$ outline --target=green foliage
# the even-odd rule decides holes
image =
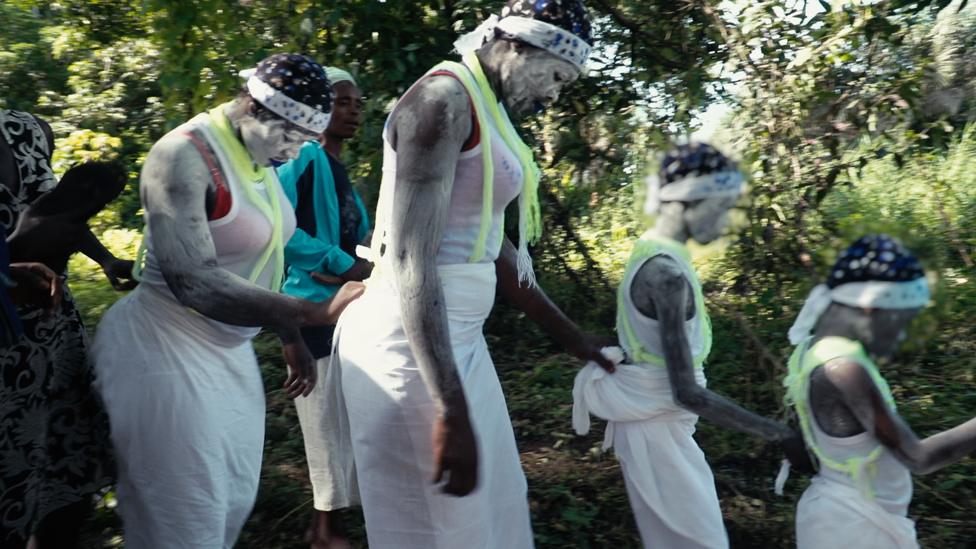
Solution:
[[[896,366],[886,370],[903,414],[919,433],[931,434],[969,419],[975,404],[973,257],[976,244],[976,176],[968,167],[976,161],[976,90],[971,52],[976,40],[976,10],[946,0],[822,1],[820,13],[798,13],[807,2],[764,0],[755,2],[590,0],[598,42],[593,67],[549,112],[522,124],[545,174],[542,192],[545,235],[533,251],[540,280],[552,299],[592,333],[611,335],[615,309],[615,289],[634,238],[644,230],[642,182],[654,152],[692,132],[703,109],[721,102],[732,112],[714,139],[734,154],[751,177],[751,191],[738,214],[737,236],[695,250],[717,335],[708,368],[710,386],[759,413],[786,419],[780,381],[789,349],[783,336],[807,293],[843,246],[866,231],[895,233],[922,256],[937,290],[935,304],[916,322]],[[297,51],[352,70],[368,99],[363,128],[345,150],[350,172],[371,205],[380,179],[382,127],[397,97],[433,64],[449,56],[454,38],[500,7],[503,0],[358,0],[343,2],[248,0],[8,0],[0,6],[0,106],[36,112],[51,122],[57,136],[56,171],[90,158],[123,162],[133,185],[93,225],[117,256],[133,257],[141,223],[137,184],[139,169],[153,141],[194,114],[233,97],[242,85],[237,73],[272,52]],[[539,547],[635,547],[638,543],[616,460],[599,452],[600,433],[580,438],[570,433],[570,392],[577,365],[516,309],[500,302],[485,328],[505,389],[529,482],[534,524]],[[793,509],[806,480],[791,481],[786,499],[771,497],[770,486],[779,458],[777,449],[702,422],[697,437],[713,467],[732,543],[737,547],[785,547],[793,543]],[[277,388],[285,374],[274,339],[263,335],[257,346],[268,392],[267,447],[259,502],[240,544],[244,547],[300,547],[311,498],[294,410]],[[925,547],[956,547],[976,539],[972,521],[976,471],[970,460],[918,481],[912,512]],[[119,294],[109,288],[98,266],[79,257],[72,259],[70,283],[90,329]],[[104,505],[91,538],[110,540],[119,529]],[[359,514],[350,511],[354,542],[364,542]],[[514,236],[515,212],[509,212],[507,229]]]

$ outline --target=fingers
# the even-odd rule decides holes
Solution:
[[[477,484],[477,462],[464,461],[443,455],[446,449],[435,445],[433,458],[434,468],[432,479],[433,484],[439,484],[446,480],[441,490],[445,494],[461,497],[468,495],[474,490]]]
[[[468,495],[475,489],[477,482],[477,477],[476,468],[472,467],[455,467],[450,470],[449,479],[447,483],[442,490],[444,493],[460,497]]]
[[[59,276],[55,276],[50,284],[50,303],[49,314],[54,314],[60,307],[63,293],[63,281]]]
[[[597,352],[592,358],[599,366],[605,370],[610,373],[614,373],[616,369],[612,361],[608,360],[601,352]]]
[[[444,469],[442,461],[439,456],[435,455],[434,460],[434,472],[432,478],[432,482],[436,484],[440,483],[444,477]]]
[[[45,265],[40,263],[12,263],[10,267],[12,276],[17,279],[22,287],[33,294],[35,305],[44,307],[48,314],[54,314],[59,308],[61,303],[63,282],[60,276]]]
[[[297,371],[289,364],[287,367],[288,375],[282,387],[287,390],[297,382],[299,378]]]
[[[307,374],[302,378],[304,386],[304,390],[302,391],[301,396],[306,397],[314,390],[317,380],[316,372],[313,363],[313,367],[305,373]]]
[[[138,285],[138,281],[130,277],[120,277],[110,276],[109,279],[112,286],[116,291],[126,291],[134,289]]]
[[[317,379],[316,370],[314,360],[302,368],[296,368],[288,364],[287,369],[289,374],[282,387],[285,390],[288,397],[294,399],[300,396],[307,397],[314,390]]]
[[[303,396],[306,390],[306,380],[300,376],[294,375],[295,379],[286,389],[286,393],[288,397],[294,399],[300,396]]]
[[[344,281],[338,277],[327,275],[314,271],[310,273],[311,278],[317,282],[326,285],[342,285]]]

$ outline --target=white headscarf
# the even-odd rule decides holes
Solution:
[[[487,41],[493,37],[495,28],[528,44],[545,50],[573,64],[578,70],[583,71],[592,48],[585,40],[564,29],[546,22],[521,16],[509,16],[502,18],[493,14],[473,31],[462,36],[454,43],[455,50],[462,55],[477,50]]]
[[[820,317],[833,302],[853,307],[889,309],[912,309],[926,306],[930,298],[929,287],[921,266],[915,257],[896,240],[885,234],[864,236],[851,245],[837,261],[831,271],[832,288],[827,284],[820,284],[812,289],[788,334],[791,343],[797,345],[811,335]]]
[[[351,82],[355,86],[359,87],[353,76],[345,70],[335,67],[330,66],[325,68],[326,75],[331,85],[335,86],[337,83],[345,81]]]

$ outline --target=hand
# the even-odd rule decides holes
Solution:
[[[134,262],[130,260],[122,260],[114,257],[102,265],[103,271],[114,289],[118,291],[126,291],[135,288],[138,283],[134,278],[132,274],[132,270],[134,266]]]
[[[8,290],[14,302],[21,305],[32,305],[46,309],[49,314],[53,314],[60,306],[62,294],[62,280],[56,273],[46,266],[40,263],[12,263],[10,267],[11,277],[18,285]]]
[[[361,282],[347,282],[340,287],[337,293],[328,300],[320,303],[312,304],[313,308],[306,316],[305,325],[315,326],[320,325],[331,325],[336,323],[339,317],[348,305],[357,299],[362,294],[365,289],[365,285]]]
[[[344,281],[363,281],[369,277],[373,268],[373,264],[367,260],[361,259],[357,259],[353,265],[345,272],[340,275],[340,278]]]
[[[298,337],[291,341],[283,343],[282,351],[287,365],[288,376],[283,386],[289,398],[295,399],[299,396],[307,397],[314,388],[317,376],[316,362],[307,347],[302,338]]]
[[[806,474],[813,474],[817,472],[811,460],[804,441],[801,434],[791,429],[790,435],[780,441],[781,448],[789,461],[792,468],[799,472]]]
[[[341,278],[336,276],[331,275],[327,275],[323,273],[312,271],[309,276],[315,281],[320,284],[331,286],[338,286],[342,285],[345,281]]]
[[[434,474],[432,479],[435,484],[440,483],[446,477],[446,482],[441,490],[445,493],[460,497],[471,493],[477,486],[478,456],[477,445],[469,419],[466,412],[450,419],[441,414],[434,420],[432,436]]]
[[[590,334],[584,334],[584,336],[576,341],[568,350],[572,354],[578,358],[585,361],[593,361],[609,373],[615,372],[615,365],[609,360],[599,351],[604,347],[616,345],[619,343],[614,339],[609,337],[597,336]]]

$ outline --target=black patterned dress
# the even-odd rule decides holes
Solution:
[[[112,482],[112,466],[107,417],[91,388],[92,372],[86,360],[87,339],[82,319],[65,284],[60,310],[49,316],[37,308],[25,307],[18,310],[24,325],[24,336],[16,346],[0,350],[0,544],[28,537],[43,517],[58,509],[81,501]],[[21,182],[0,181],[0,222],[9,234],[15,225],[21,211],[56,184],[50,166],[50,152],[46,138],[38,122],[30,114],[0,109],[0,146],[10,146],[17,165]]]

